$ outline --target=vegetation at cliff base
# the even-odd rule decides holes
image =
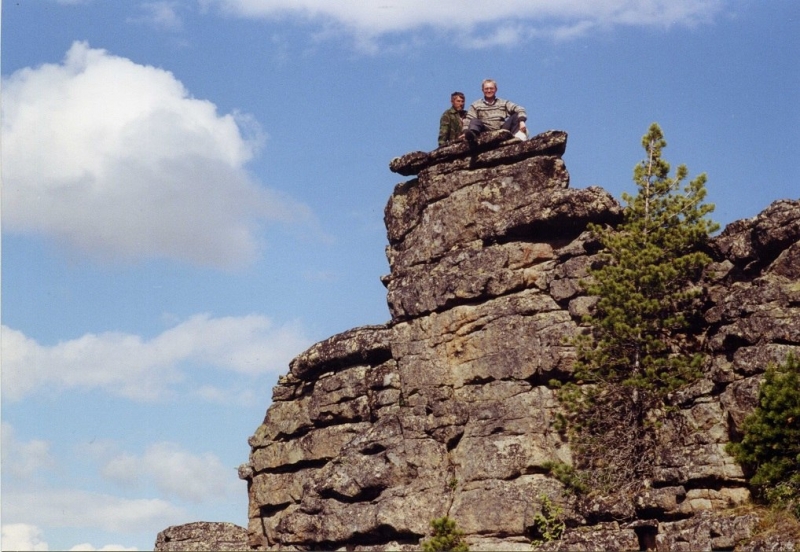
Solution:
[[[563,509],[558,505],[553,503],[549,497],[545,495],[540,495],[539,499],[542,510],[534,516],[534,529],[535,535],[531,545],[536,548],[542,544],[556,540],[559,540],[562,536],[566,527],[563,517]]]
[[[445,516],[444,517],[432,520],[430,523],[433,530],[433,534],[431,538],[422,543],[422,548],[423,552],[469,552],[469,547],[463,538],[465,533],[458,529],[455,520]]]
[[[741,441],[728,444],[727,451],[753,473],[750,483],[759,499],[778,508],[787,509],[800,519],[800,359],[790,355],[783,364],[770,366],[765,373],[763,382],[759,392],[758,406],[743,422],[743,436]]]
[[[597,264],[584,284],[589,295],[597,297],[596,307],[584,320],[590,330],[576,341],[578,357],[574,379],[584,385],[567,384],[558,393],[571,413],[567,421],[580,468],[592,489],[620,489],[643,479],[652,466],[658,438],[654,430],[667,410],[666,399],[670,393],[695,381],[704,361],[699,342],[695,337],[697,301],[701,291],[697,283],[704,267],[712,260],[701,250],[703,245],[718,226],[707,217],[715,207],[704,203],[706,177],[703,173],[686,184],[688,169],[682,164],[670,177],[670,164],[661,156],[667,142],[659,125],[653,122],[641,141],[647,155],[635,168],[633,178],[638,191],[634,197],[624,193],[624,221],[616,227],[591,225],[590,230],[602,247]]]

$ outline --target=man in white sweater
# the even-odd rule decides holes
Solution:
[[[503,129],[509,130],[516,137],[522,140],[527,139],[527,131],[526,124],[527,116],[524,108],[510,101],[502,99],[496,97],[497,85],[493,79],[485,79],[482,84],[483,98],[472,103],[467,113],[465,124],[467,128],[464,135],[469,142],[473,142],[481,132]]]

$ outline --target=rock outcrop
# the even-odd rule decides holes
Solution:
[[[432,519],[446,515],[456,520],[473,550],[529,550],[536,519],[546,500],[562,508],[567,529],[562,539],[545,544],[542,550],[705,550],[741,547],[757,532],[757,515],[731,512],[751,499],[741,469],[723,449],[754,406],[761,374],[768,363],[800,350],[800,201],[778,201],[756,218],[732,223],[709,246],[714,262],[707,271],[704,315],[707,326],[703,339],[714,359],[702,380],[675,398],[680,413],[661,430],[674,441],[655,467],[655,477],[638,496],[601,498],[581,507],[548,472],[549,462],[572,462],[571,448],[553,424],[561,409],[549,382],[570,378],[575,352],[568,340],[581,331],[581,318],[595,303],[579,286],[600,249],[586,230],[587,223],[616,224],[621,218],[621,205],[601,188],[571,188],[563,157],[567,135],[553,130],[521,143],[501,131],[484,136],[472,150],[464,143],[394,159],[390,169],[413,179],[397,185],[385,210],[390,274],[385,278],[391,322],[353,329],[320,342],[295,358],[273,391],[271,407],[250,441],[250,461],[239,468],[249,492],[249,546],[258,549],[417,549]]]
[[[157,536],[154,551],[173,551],[238,551],[247,549],[247,529],[227,522],[195,522],[177,526],[172,526],[160,532]]]

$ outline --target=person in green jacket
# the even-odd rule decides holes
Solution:
[[[438,142],[439,147],[447,145],[455,141],[461,137],[463,133],[466,110],[464,109],[465,101],[465,95],[461,92],[456,91],[451,94],[451,107],[444,112],[440,119]]]

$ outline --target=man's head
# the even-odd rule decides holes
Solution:
[[[457,110],[463,110],[465,103],[465,96],[462,92],[458,92],[458,91],[451,94],[451,105]]]
[[[497,89],[497,85],[495,81],[491,79],[485,79],[482,83],[482,89],[485,99],[490,100],[494,99]]]

